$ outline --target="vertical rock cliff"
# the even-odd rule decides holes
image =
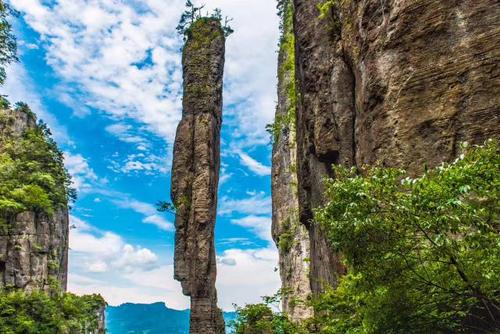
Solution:
[[[309,234],[306,228],[299,220],[299,203],[297,191],[296,154],[296,128],[295,124],[296,110],[295,61],[295,39],[293,33],[293,4],[287,0],[280,9],[282,17],[282,36],[280,42],[278,73],[278,103],[276,111],[273,132],[272,177],[272,202],[273,206],[272,227],[272,233],[280,254],[279,269],[282,282],[283,302],[283,311],[289,314],[295,319],[304,319],[311,316],[311,310],[303,303],[311,293],[311,289],[309,281],[309,263],[310,251]]]
[[[68,243],[69,222],[67,205],[57,206],[53,214],[48,214],[37,211],[28,211],[17,213],[0,212],[0,288],[17,288],[29,291],[36,289],[42,289],[46,291],[56,282],[65,290],[67,282]],[[3,152],[7,140],[19,141],[26,132],[34,129],[36,125],[36,120],[34,115],[27,111],[4,108],[0,112],[0,156]],[[61,183],[60,187],[65,187]]]
[[[220,158],[220,132],[222,117],[222,87],[225,47],[224,33],[218,20],[209,18],[201,18],[192,24],[187,33],[187,40],[183,50],[183,63],[184,91],[182,120],[178,126],[175,142],[172,175],[172,199],[176,209],[175,279],[181,282],[183,293],[191,298],[190,334],[224,333],[225,329],[221,310],[217,306],[217,295],[215,287],[216,273],[216,261],[214,241],[214,230],[216,218],[217,198]]]
[[[335,286],[339,275],[344,274],[339,255],[328,248],[323,232],[313,221],[313,209],[323,204],[323,181],[324,176],[333,177],[330,166],[335,163],[349,166],[376,165],[404,167],[417,174],[426,166],[433,166],[456,157],[460,142],[482,143],[488,138],[500,138],[500,25],[500,2],[492,0],[463,1],[415,0],[293,0],[293,35],[295,39],[296,118],[296,140],[278,139],[275,144],[273,158],[273,184],[280,193],[273,196],[275,227],[284,225],[288,218],[278,213],[294,195],[293,188],[285,189],[280,184],[289,177],[284,157],[295,154],[291,148],[296,146],[298,201],[299,222],[308,229],[310,260],[310,288],[313,293],[320,292],[325,284]],[[287,262],[290,254],[280,251],[280,263]],[[277,121],[285,103],[280,97],[277,115]],[[293,269],[289,276],[302,275],[303,268]],[[285,82],[280,76],[279,92],[281,96]],[[287,287],[289,282],[285,276],[282,286]],[[284,57],[280,52],[280,64]],[[302,293],[294,292],[299,298]],[[288,145],[285,153],[284,142]]]

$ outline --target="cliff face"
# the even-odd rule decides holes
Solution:
[[[309,281],[309,263],[310,251],[309,234],[306,228],[299,220],[299,203],[297,191],[297,178],[296,169],[297,159],[295,118],[296,114],[295,57],[295,39],[293,33],[293,5],[289,2],[282,7],[283,15],[282,24],[283,34],[280,44],[278,72],[278,103],[275,116],[276,121],[275,128],[272,158],[272,203],[273,207],[272,226],[272,234],[280,253],[279,269],[282,282],[283,299],[282,301],[283,311],[289,314],[295,319],[304,319],[312,315],[311,310],[298,300],[305,300],[311,292]]]
[[[222,86],[225,45],[225,38],[219,22],[213,19],[202,18],[192,24],[183,53],[184,94],[182,119],[177,129],[172,174],[172,198],[176,210],[175,278],[181,282],[184,295],[191,296],[191,310],[190,333],[223,333],[225,329],[221,310],[217,306],[217,296],[215,287],[216,273],[216,262],[214,240],[220,160],[220,132],[222,117]]]
[[[310,248],[310,287],[313,292],[320,292],[324,284],[336,285],[338,276],[344,273],[339,256],[330,250],[322,232],[313,220],[313,209],[322,204],[322,178],[332,175],[330,166],[335,163],[348,166],[375,165],[404,167],[417,174],[426,166],[433,166],[456,157],[460,142],[483,143],[486,138],[500,138],[500,85],[499,81],[500,43],[500,4],[493,0],[464,1],[414,0],[328,0],[294,0],[295,76],[297,82],[296,143],[299,220],[308,229]],[[283,161],[276,157],[281,145],[279,141],[275,146],[273,182],[278,182],[285,177],[282,170]],[[293,191],[273,197],[275,208],[286,204],[285,196],[293,196]],[[289,254],[280,252],[281,261],[285,261]]]
[[[29,291],[37,289],[49,290],[52,278],[59,283],[62,288],[66,290],[67,278],[68,240],[68,210],[61,208],[51,216],[29,212],[25,212],[17,215],[8,223],[13,228],[5,235],[0,235],[0,287],[21,288]]]
[[[58,207],[52,215],[29,211],[16,214],[3,216],[4,223],[0,225],[0,288],[18,288],[27,290],[42,289],[49,292],[50,285],[56,282],[65,290],[67,283],[68,242],[69,223],[67,207]],[[0,126],[0,153],[3,145],[2,138],[20,138],[26,131],[34,128],[36,124],[35,119],[31,114],[20,111],[4,110],[2,115],[9,118],[9,122],[3,122]]]

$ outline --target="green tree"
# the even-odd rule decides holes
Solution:
[[[412,178],[402,169],[370,168],[362,170],[360,175],[356,170],[334,166],[335,179],[326,180],[327,205],[316,211],[316,218],[324,228],[334,249],[342,254],[349,274],[341,279],[339,287],[326,293],[315,301],[317,318],[310,320],[320,333],[491,333],[500,329],[500,234],[500,159],[498,143],[489,140],[483,147],[464,148],[464,153],[456,160],[425,172],[421,177]]]
[[[105,302],[100,295],[90,295],[80,297],[70,293],[58,293],[50,294],[40,291],[35,291],[29,293],[18,290],[9,292],[0,291],[0,333],[11,334],[55,334],[78,333],[84,334],[96,330],[98,326],[99,313],[105,305]]]
[[[10,63],[17,60],[17,46],[15,37],[12,32],[12,28],[10,22],[9,24],[8,18],[14,11],[2,0],[0,0],[0,85],[5,82],[6,76],[5,66]]]
[[[263,302],[256,304],[249,304],[244,307],[236,307],[237,316],[231,325],[234,331],[234,334],[305,334],[307,333],[300,325],[293,322],[289,319],[287,315],[281,312],[276,312],[272,309],[277,309],[281,299],[281,291],[275,295],[270,297],[263,297]]]
[[[44,123],[40,122],[35,126],[25,131],[20,138],[10,133],[10,123],[17,113],[23,112],[34,120],[34,115],[26,104],[18,102],[14,110],[0,110],[0,219],[6,220],[13,215],[23,211],[29,210],[51,214],[59,207],[66,207],[69,201],[73,201],[76,197],[76,192],[72,187],[71,177],[65,168],[63,155],[52,138],[50,131]]]

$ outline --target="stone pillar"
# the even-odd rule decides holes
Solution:
[[[225,37],[219,21],[211,18],[201,18],[192,24],[187,34],[187,40],[183,50],[183,65],[184,91],[182,120],[178,126],[175,140],[172,176],[172,199],[176,209],[175,268],[174,277],[181,283],[184,294],[191,297],[191,311],[190,334],[215,334],[224,333],[224,322],[222,312],[217,306],[217,296],[215,287],[216,273],[216,261],[214,241],[214,230],[216,219],[217,196],[220,160],[220,132],[222,117],[222,95],[225,46]]]

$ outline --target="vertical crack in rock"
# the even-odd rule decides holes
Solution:
[[[225,47],[225,37],[219,21],[211,18],[201,18],[192,24],[187,34],[187,41],[183,50],[183,65],[184,91],[182,120],[178,126],[175,140],[172,176],[172,200],[176,207],[175,272],[175,279],[181,282],[183,293],[191,298],[190,334],[201,334],[224,333],[224,322],[221,310],[217,306],[217,295],[215,286],[216,276],[216,261],[214,241],[214,230],[216,218],[217,198],[220,158],[220,132],[222,117],[222,87]]]

